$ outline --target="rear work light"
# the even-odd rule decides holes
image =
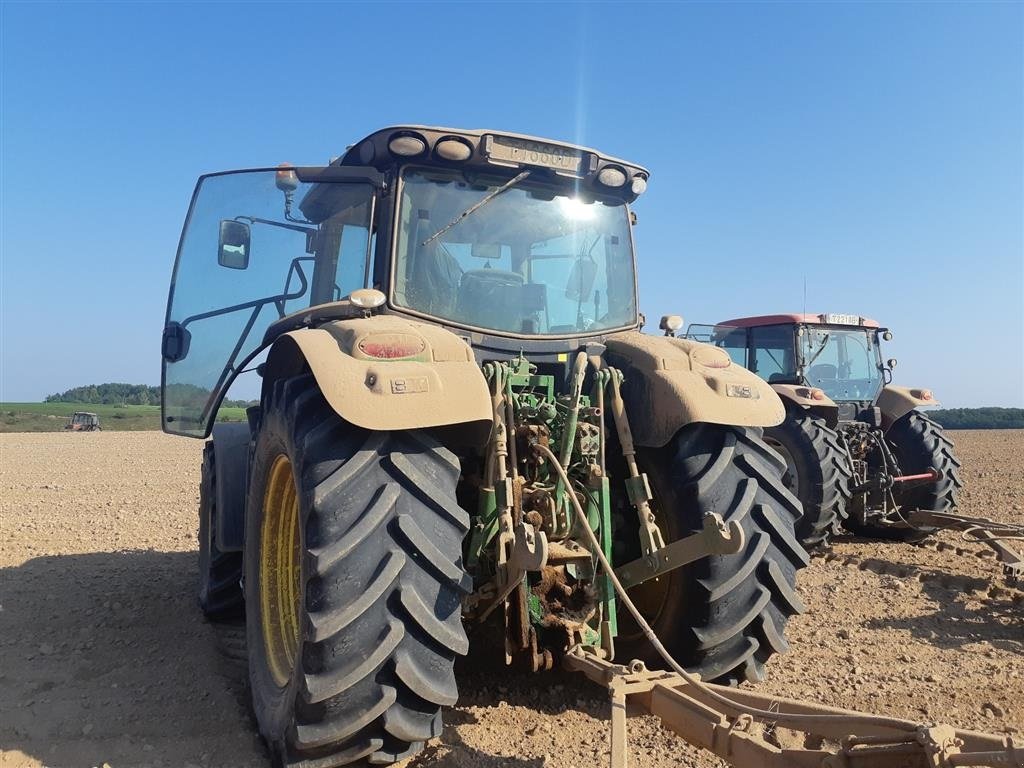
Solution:
[[[414,134],[398,134],[390,138],[388,146],[390,152],[394,155],[402,157],[412,157],[422,154],[427,148],[427,144],[423,138]]]

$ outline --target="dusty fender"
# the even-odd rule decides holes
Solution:
[[[441,427],[451,428],[445,432],[457,443],[477,445],[484,443],[491,429],[492,409],[487,384],[468,344],[443,328],[385,315],[332,322],[315,328],[292,331],[276,339],[269,353],[264,374],[264,392],[278,377],[298,375],[308,366],[329,405],[342,419],[365,429],[383,431]]]
[[[934,397],[929,389],[921,388],[910,388],[898,386],[888,385],[881,390],[876,403],[881,412],[883,428],[887,430],[893,423],[917,407],[926,406],[935,406],[941,404]]]
[[[790,403],[804,409],[813,411],[824,419],[828,425],[834,427],[838,420],[838,405],[819,389],[802,385],[794,384],[771,383],[771,387],[786,403]]]
[[[771,386],[741,366],[734,364],[726,352],[716,347],[690,340],[631,332],[615,336],[606,341],[610,363],[622,369],[626,378],[623,392],[635,440],[640,446],[662,447],[685,425],[696,422],[743,426],[774,426],[782,422],[785,414],[783,403]]]

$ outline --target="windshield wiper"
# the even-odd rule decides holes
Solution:
[[[498,196],[523,180],[530,175],[531,171],[523,171],[504,184],[494,190],[460,214],[441,229],[434,233],[421,243],[422,248],[445,233]]]
[[[819,348],[813,355],[810,360],[805,363],[803,367],[809,368],[820,355],[824,350],[830,337],[830,334],[826,333],[822,339],[821,344]]]

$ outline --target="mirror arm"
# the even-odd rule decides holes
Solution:
[[[286,223],[249,216],[236,216],[235,221],[247,221],[253,224],[264,224],[302,233],[309,234],[316,231],[315,226],[301,226],[297,223]],[[312,224],[312,222],[302,222],[308,224]],[[294,219],[291,221],[300,221]]]

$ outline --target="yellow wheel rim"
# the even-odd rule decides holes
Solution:
[[[264,645],[270,672],[277,686],[284,687],[291,678],[300,645],[301,573],[301,552],[298,495],[289,458],[279,454],[271,467],[263,501],[259,569],[261,619]]]

